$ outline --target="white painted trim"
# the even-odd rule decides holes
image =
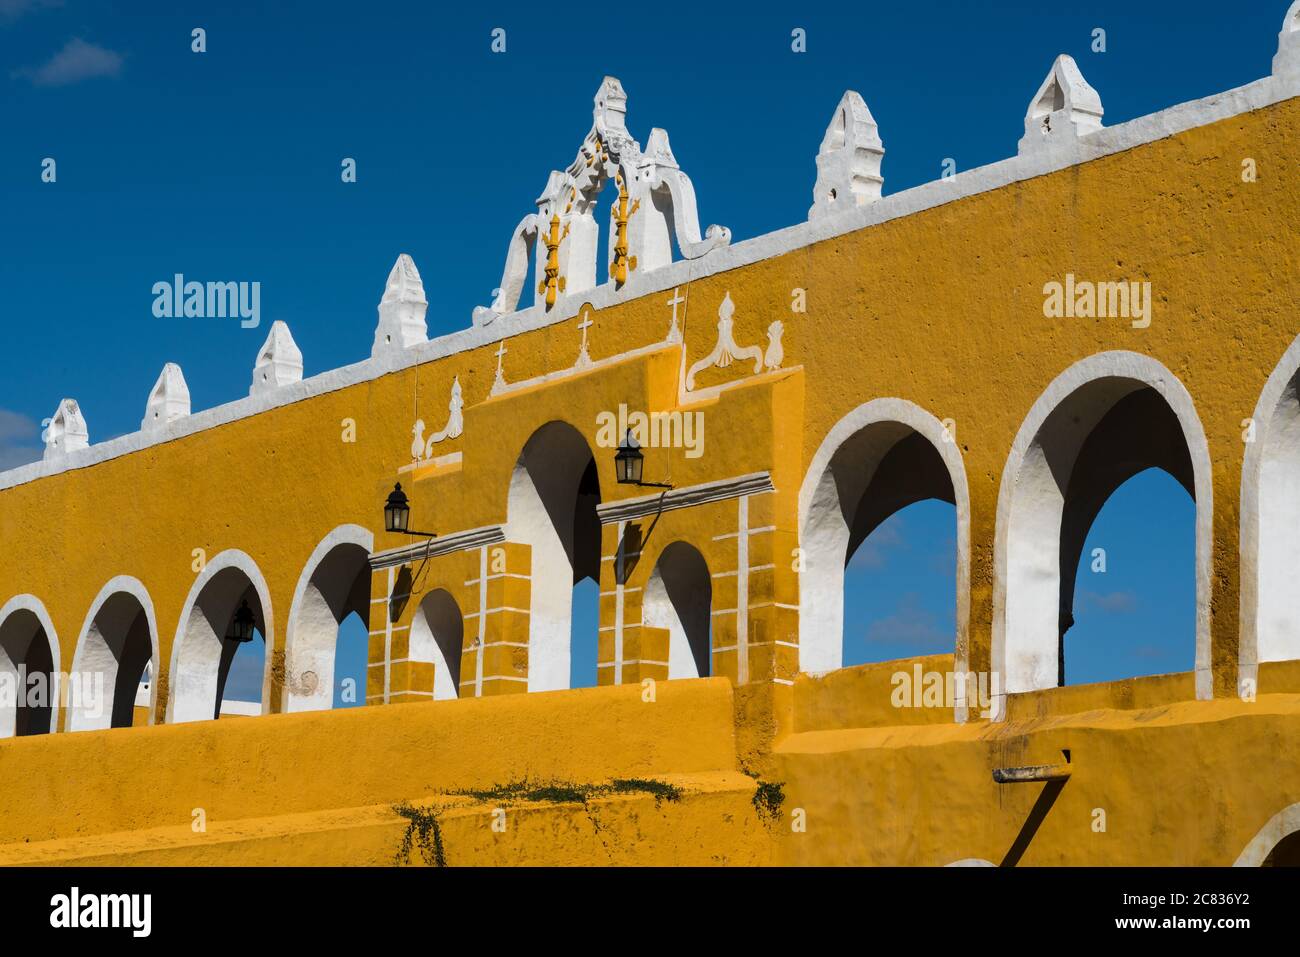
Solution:
[[[1261,559],[1261,537],[1269,537],[1289,551],[1297,549],[1296,532],[1274,513],[1268,527],[1261,525],[1261,496],[1267,452],[1283,452],[1288,438],[1294,447],[1298,435],[1272,435],[1273,417],[1280,411],[1285,401],[1298,402],[1289,386],[1300,374],[1300,338],[1296,338],[1288,347],[1268,378],[1253,412],[1254,441],[1245,443],[1240,492],[1239,569],[1240,594],[1239,619],[1238,693],[1251,699],[1257,687],[1259,662],[1300,657],[1300,645],[1296,645],[1293,653],[1280,653],[1277,648],[1260,653],[1260,577],[1266,566]],[[1294,468],[1297,451],[1292,447],[1292,461],[1277,462],[1275,467]],[[1273,575],[1294,574],[1294,567],[1269,569]],[[1288,556],[1274,552],[1273,562],[1284,563]],[[1300,483],[1300,475],[1276,477]],[[1293,488],[1278,489],[1285,496],[1294,495]],[[1278,590],[1282,583],[1274,578],[1273,589]],[[1291,627],[1283,629],[1295,641]]]
[[[703,258],[677,261],[653,271],[635,270],[621,288],[610,282],[571,296],[561,296],[550,310],[539,304],[457,332],[307,378],[190,415],[149,433],[132,433],[48,460],[28,464],[0,473],[0,490],[109,460],[320,395],[379,378],[386,374],[496,343],[505,338],[568,321],[588,302],[595,310],[661,292],[820,242],[1129,150],[1226,119],[1245,114],[1300,95],[1300,79],[1281,74],[1077,137],[1056,149],[1016,156],[887,196],[875,202],[709,251]]]
[[[372,570],[378,570],[451,553],[470,550],[484,546],[504,542],[506,538],[503,525],[492,525],[479,528],[460,531],[436,538],[372,554],[370,561]]]
[[[959,860],[946,865],[946,867],[996,867],[997,865],[988,860],[977,858],[968,858]]]
[[[655,493],[601,504],[596,510],[602,525],[645,517],[668,511],[774,491],[770,473],[764,471]]]
[[[303,602],[309,583],[322,562],[339,545],[354,545],[364,549],[369,556],[374,547],[373,535],[369,530],[354,524],[344,524],[333,529],[323,538],[307,559],[294,590],[286,625],[285,644],[285,679],[281,705],[283,712],[318,709],[325,710],[333,706],[334,671],[332,666],[329,679],[322,683],[327,686],[328,702],[321,707],[319,700],[322,696],[318,694],[298,695],[292,691],[296,676],[301,670],[295,660],[295,639],[298,633]],[[364,624],[369,634],[369,620]]]
[[[1005,717],[1006,694],[1033,689],[1013,686],[1007,672],[1007,614],[1010,520],[1016,482],[1030,450],[1049,415],[1078,390],[1094,381],[1110,378],[1128,379],[1146,385],[1160,394],[1180,423],[1193,468],[1196,509],[1196,645],[1195,674],[1197,699],[1212,698],[1210,612],[1213,533],[1213,495],[1212,468],[1207,441],[1190,393],[1172,372],[1153,358],[1130,351],[1111,351],[1092,355],[1075,363],[1055,378],[1030,408],[1015,439],[1002,473],[997,506],[994,549],[995,575],[992,633],[992,671],[1000,677],[998,693],[994,694],[993,716],[996,721]]]
[[[929,442],[945,464],[953,490],[956,515],[956,547],[955,672],[964,673],[969,669],[970,567],[971,506],[964,462],[958,444],[950,439],[940,419],[906,399],[888,397],[873,400],[859,406],[840,419],[830,430],[810,460],[799,494],[799,547],[803,545],[817,488],[839,449],[862,430],[880,423],[896,423],[911,429]],[[800,672],[819,674],[838,669],[842,663],[843,627],[842,612],[838,631],[805,626],[812,616],[802,587],[806,571],[800,574]],[[966,703],[961,699],[956,706],[956,721],[966,720]]]
[[[22,610],[31,612],[37,619],[45,633],[51,652],[52,661],[50,695],[50,733],[55,733],[59,731],[61,688],[60,680],[62,672],[61,663],[61,647],[51,619],[41,600],[32,594],[20,594],[9,599],[0,609],[0,629],[13,613]]]
[[[195,604],[205,587],[218,573],[226,569],[236,569],[243,573],[255,590],[261,605],[264,628],[265,656],[261,705],[263,714],[269,712],[269,699],[275,635],[273,612],[269,587],[256,563],[247,553],[237,549],[227,549],[210,559],[193,583],[181,611],[172,645],[168,678],[169,692],[166,713],[166,723],[176,723],[175,708],[178,695],[178,669],[188,623]]]
[[[150,662],[153,678],[150,687],[148,724],[154,724],[158,689],[160,660],[159,635],[154,607],[147,589],[137,578],[127,575],[118,575],[109,580],[94,599],[85,618],[77,639],[70,673],[81,672],[87,636],[105,602],[115,594],[124,593],[132,596],[139,602],[145,614],[151,647]],[[77,711],[70,708],[68,718],[69,731],[81,729],[72,725],[77,722]],[[106,723],[94,728],[109,727],[112,717],[110,712],[105,718]],[[116,681],[116,672],[111,678]],[[105,676],[105,683],[111,676]]]
[[[1290,835],[1300,830],[1300,802],[1291,805],[1274,815],[1250,841],[1234,863],[1233,867],[1260,867],[1276,845]]]

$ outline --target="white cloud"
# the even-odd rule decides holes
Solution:
[[[926,649],[945,648],[955,640],[955,635],[939,627],[937,615],[921,606],[918,594],[905,592],[893,614],[873,622],[867,630],[866,642],[876,644],[900,644]]]
[[[1088,591],[1083,591],[1082,597],[1085,608],[1094,608],[1102,613],[1113,614],[1126,614],[1135,611],[1138,603],[1136,594],[1130,591],[1120,591],[1104,594]]]
[[[37,460],[42,457],[44,447],[40,439],[41,426],[27,416],[8,410],[0,409],[0,471],[17,467]]]
[[[35,86],[64,86],[92,78],[119,75],[124,58],[120,53],[88,42],[79,38],[73,38],[47,62],[36,68],[26,68],[16,71],[14,75],[28,78]]]

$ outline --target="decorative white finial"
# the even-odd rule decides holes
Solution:
[[[816,158],[817,177],[814,189],[814,203],[809,212],[810,219],[824,215],[848,210],[880,198],[883,184],[881,166],[884,150],[875,121],[861,96],[857,92],[850,90],[845,92],[826,131]]]
[[[593,116],[597,130],[613,130],[624,131],[627,108],[627,97],[620,82],[616,77],[605,76],[594,98]]]
[[[181,369],[176,363],[166,363],[148,398],[144,417],[141,424],[142,431],[151,431],[159,429],[171,422],[189,415],[191,411],[191,397]]]
[[[1272,74],[1300,88],[1300,0],[1296,0],[1290,7],[1286,15],[1279,37],[1278,50],[1272,62]]]
[[[77,402],[72,399],[65,398],[60,403],[45,433],[46,448],[43,457],[45,461],[89,446],[88,428]]]
[[[254,369],[250,395],[266,394],[279,387],[302,380],[303,358],[285,322],[278,320],[272,324],[268,337],[258,354]]]
[[[1050,148],[1054,144],[1068,142],[1080,136],[1101,129],[1104,112],[1099,94],[1087,82],[1072,57],[1062,54],[1056,60],[1051,70],[1029,106],[1025,119],[1025,135],[1020,141],[1018,151],[1021,155]]]
[[[420,275],[411,257],[404,253],[399,255],[390,272],[378,310],[379,320],[372,349],[372,357],[388,351],[399,351],[427,339],[426,313],[428,304]]]

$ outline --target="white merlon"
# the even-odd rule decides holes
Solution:
[[[77,402],[72,399],[65,398],[60,403],[45,433],[46,446],[43,457],[46,461],[90,446],[88,428]]]
[[[863,205],[881,197],[883,182],[881,167],[884,150],[877,125],[862,97],[855,91],[850,90],[845,92],[825,133],[816,158],[817,176],[814,188],[814,203],[809,212],[810,219]]]
[[[1279,37],[1278,50],[1272,62],[1272,75],[1300,91],[1300,0],[1295,0],[1287,12]]]
[[[399,255],[391,270],[378,308],[379,320],[371,353],[372,357],[389,350],[401,350],[418,343],[427,341],[426,313],[428,304],[420,275],[410,255],[404,253]]]
[[[1031,102],[1025,118],[1025,133],[1019,144],[1018,154],[1058,149],[1084,135],[1101,130],[1104,112],[1099,94],[1087,82],[1072,57],[1064,54],[1058,56],[1051,70]]]
[[[280,387],[301,381],[303,371],[303,358],[285,322],[277,320],[272,325],[267,339],[258,354],[253,373],[250,397],[270,392]]]
[[[141,431],[156,431],[171,422],[189,415],[191,411],[191,397],[181,369],[176,363],[166,363],[148,398],[144,417],[141,424]]]

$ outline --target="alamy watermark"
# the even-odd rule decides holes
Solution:
[[[599,447],[617,449],[629,430],[638,446],[645,448],[683,448],[687,459],[697,459],[703,454],[704,444],[703,411],[683,412],[679,410],[649,413],[638,411],[629,412],[627,404],[620,404],[617,412],[605,411],[598,413],[596,419],[597,430],[596,440]]]
[[[0,671],[0,710],[7,711],[20,706],[31,709],[49,708],[55,700],[62,700],[67,708],[73,709],[92,719],[105,715],[105,678],[102,672],[51,673],[43,671],[28,671],[25,665],[19,664],[14,671]]]
[[[182,274],[175,274],[173,281],[157,281],[151,289],[154,296],[153,315],[159,318],[239,318],[241,328],[256,328],[260,322],[260,281],[210,282],[186,281]]]
[[[1152,282],[1107,281],[1099,282],[1076,280],[1074,273],[1066,274],[1064,282],[1050,281],[1043,286],[1043,315],[1047,318],[1114,318],[1129,319],[1133,328],[1148,328],[1152,318]]]
[[[991,717],[993,700],[1001,693],[1001,682],[998,673],[980,672],[950,672],[926,671],[919,662],[914,664],[912,670],[895,672],[892,677],[891,705],[896,708],[938,708],[953,709],[960,701],[969,709],[979,708],[981,717]]]

